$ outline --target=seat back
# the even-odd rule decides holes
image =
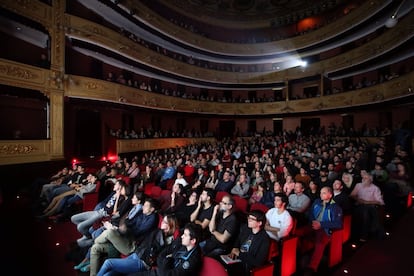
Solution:
[[[228,274],[226,270],[222,264],[217,260],[213,258],[205,256],[203,256],[203,264],[201,270],[199,274],[201,276],[228,276]]]
[[[152,188],[151,186],[151,194],[150,196],[155,199],[158,199],[160,196],[162,191],[161,187],[157,186],[153,186]]]
[[[233,198],[235,202],[235,207],[236,210],[241,212],[245,214],[247,214],[248,205],[248,201],[244,198],[235,195]]]
[[[350,238],[351,234],[351,227],[352,219],[352,215],[344,215],[343,218],[343,243],[347,242]]]
[[[101,182],[98,180],[96,183],[95,191],[94,192],[86,193],[84,195],[83,200],[81,200],[82,206],[82,211],[84,212],[93,210],[98,203],[99,195],[99,190],[101,186]]]
[[[405,207],[410,208],[411,208],[413,199],[413,193],[411,192],[409,192],[407,196],[407,206]]]
[[[343,229],[338,229],[333,231],[332,230],[331,240],[329,244],[329,248],[328,265],[330,268],[338,264],[342,261],[343,238]]]
[[[224,191],[218,191],[216,194],[215,199],[216,203],[220,203],[222,199],[225,195],[229,195],[230,194]]]
[[[147,196],[151,196],[152,192],[152,187],[156,186],[155,185],[155,182],[148,182],[150,183],[146,183],[144,186],[144,194]]]
[[[294,235],[287,237],[280,241],[280,276],[289,276],[295,273],[296,271],[297,263],[296,259],[297,255],[297,251],[298,237]]]
[[[254,202],[256,203],[251,204],[250,209],[250,211],[257,210],[263,211],[265,213],[270,209],[264,204],[258,202]]]

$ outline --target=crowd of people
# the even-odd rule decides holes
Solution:
[[[386,143],[385,139],[379,138],[377,143],[369,143],[357,137],[337,137],[329,135],[298,135],[294,137],[272,136],[226,139],[212,143],[205,143],[142,153],[130,158],[120,156],[116,162],[105,165],[94,174],[87,174],[82,164],[78,164],[71,170],[65,169],[53,177],[53,184],[34,183],[33,191],[39,191],[45,209],[42,218],[49,216],[52,209],[75,224],[81,236],[75,243],[85,251],[81,261],[73,268],[94,275],[111,275],[115,273],[130,275],[152,275],[177,272],[181,275],[195,275],[202,265],[202,256],[208,256],[218,259],[231,275],[248,275],[250,270],[266,263],[271,240],[280,241],[302,228],[303,238],[311,241],[314,245],[304,271],[310,274],[317,272],[325,249],[334,230],[342,228],[344,216],[353,216],[352,238],[362,243],[369,239],[383,239],[385,235],[381,217],[384,210],[396,217],[402,213],[400,201],[412,191],[412,172],[410,154],[398,143]],[[93,211],[80,212],[70,207],[74,201],[82,200],[82,194],[93,190],[93,184],[100,181],[99,202]],[[162,192],[156,196],[145,192],[148,185],[161,187]],[[223,261],[222,256],[238,260],[229,264]],[[240,205],[241,199],[246,205]],[[262,209],[254,208],[260,205]]]

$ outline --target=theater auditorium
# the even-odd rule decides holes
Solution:
[[[1,264],[2,274],[64,276],[87,275],[228,275],[271,276],[414,275],[412,252],[414,246],[413,172],[414,86],[414,2],[410,0],[290,0],[170,0],[0,0],[0,168]]]

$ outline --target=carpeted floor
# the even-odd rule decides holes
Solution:
[[[0,242],[1,246],[0,263],[3,270],[13,271],[12,275],[74,276],[79,275],[73,268],[74,262],[69,260],[67,255],[73,243],[80,235],[73,224],[69,222],[56,223],[37,219],[33,216],[28,196],[23,193],[19,196],[5,199],[0,204],[1,228]],[[329,270],[321,268],[319,275],[331,275],[335,276],[346,275],[360,276],[371,275],[393,275],[397,276],[414,275],[414,261],[412,252],[414,248],[414,208],[409,208],[404,215],[396,221],[389,221],[387,229],[390,235],[383,241],[372,240],[353,248],[351,242],[344,245],[343,262],[336,268]],[[297,260],[299,265],[301,261]]]

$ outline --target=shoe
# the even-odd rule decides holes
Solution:
[[[82,272],[89,272],[90,270],[90,264],[87,265],[80,268],[81,273]]]
[[[79,270],[88,265],[90,265],[90,262],[88,261],[84,262],[82,262],[79,264],[75,266],[74,267],[75,270]]]

